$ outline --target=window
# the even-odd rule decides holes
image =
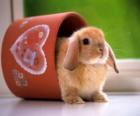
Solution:
[[[72,11],[76,11],[78,12],[85,18],[89,25],[97,26],[98,27],[104,30],[106,39],[111,45],[118,59],[119,58],[140,58],[140,52],[138,52],[138,49],[140,49],[140,38],[139,40],[140,35],[139,34],[140,26],[139,19],[140,21],[140,16],[139,9],[140,11],[138,0],[129,1],[125,0],[88,0],[84,1],[76,0],[67,1],[65,0],[61,0],[61,2],[57,0],[35,0],[37,1],[31,0],[24,0],[24,4],[25,12],[24,11],[25,16],[29,16],[47,14],[59,12]]]

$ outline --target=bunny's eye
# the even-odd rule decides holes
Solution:
[[[88,38],[84,38],[83,41],[84,46],[85,45],[89,45],[90,43],[89,39]]]

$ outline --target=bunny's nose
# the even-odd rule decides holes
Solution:
[[[99,48],[99,52],[103,53],[101,52],[103,52],[103,48]]]
[[[104,49],[104,45],[103,44],[99,44],[98,47],[98,52],[102,55],[103,55]]]
[[[103,48],[98,48],[99,55],[100,53],[102,57],[103,55]]]

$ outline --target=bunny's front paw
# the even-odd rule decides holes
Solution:
[[[65,103],[72,104],[81,104],[85,103],[82,98],[81,98],[78,96],[73,97],[75,96],[66,96],[68,97],[64,97],[63,99]]]
[[[109,101],[106,95],[107,94],[105,94],[101,92],[95,92],[91,98],[91,101],[98,102],[108,102]]]

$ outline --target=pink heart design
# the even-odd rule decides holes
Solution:
[[[42,24],[43,25],[38,25],[30,28],[20,35],[10,49],[10,50],[16,61],[18,65],[28,72],[35,75],[43,74],[46,71],[47,67],[47,62],[43,49],[42,49],[49,35],[50,30],[49,29],[48,25]]]

